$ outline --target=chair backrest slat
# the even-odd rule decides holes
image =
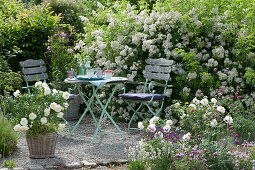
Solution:
[[[48,79],[48,74],[47,73],[44,73],[40,74],[28,75],[24,75],[24,80],[28,82],[40,80],[43,80]]]
[[[162,80],[166,80],[166,81],[170,79],[170,74],[157,73],[147,72],[145,74],[144,72],[144,77],[148,79],[155,79]]]
[[[174,61],[173,60],[169,60],[162,58],[158,59],[150,59],[146,60],[147,65],[148,64],[145,68],[144,78],[145,76],[145,78],[150,80],[153,79],[163,80],[167,81],[171,79],[170,78],[171,67],[174,63]]]
[[[42,59],[38,60],[29,59],[25,61],[21,61],[20,64],[21,67],[32,67],[44,65],[45,63]]]
[[[147,64],[154,65],[169,66],[173,65],[174,63],[174,61],[173,60],[169,60],[162,58],[158,59],[148,59],[146,62]]]
[[[29,75],[34,74],[47,72],[45,71],[47,70],[45,66],[41,66],[39,67],[25,68],[22,69],[22,73],[25,75]]]
[[[145,68],[146,71],[154,72],[169,73],[171,72],[171,67],[170,66],[168,67],[155,66],[147,65]]]

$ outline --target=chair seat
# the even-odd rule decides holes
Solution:
[[[153,94],[147,93],[127,93],[118,95],[120,97],[124,99],[137,100],[151,100],[151,99],[153,95]],[[162,94],[155,94],[154,95],[153,100],[157,100],[164,99],[166,96]]]

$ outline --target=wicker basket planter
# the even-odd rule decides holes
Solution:
[[[69,107],[67,109],[66,113],[64,115],[65,120],[75,120],[79,119],[79,110],[81,102],[81,97],[78,95],[71,95],[68,100],[69,102]]]
[[[40,135],[34,138],[26,138],[29,150],[30,158],[36,158],[43,159],[47,158],[54,157],[55,153],[55,149],[57,137],[57,132],[56,132],[48,134]]]

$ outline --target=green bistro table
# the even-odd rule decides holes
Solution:
[[[126,139],[123,133],[113,119],[106,109],[115,93],[120,87],[120,83],[121,84],[125,82],[129,80],[128,79],[124,77],[113,77],[110,79],[105,79],[101,80],[93,79],[79,80],[81,79],[68,79],[68,78],[63,82],[68,83],[75,84],[75,88],[77,88],[78,92],[86,106],[85,110],[78,121],[72,129],[70,125],[67,121],[66,121],[70,130],[70,132],[69,139],[73,136],[77,136],[87,138],[92,138],[91,143],[92,144],[96,138],[97,135],[99,131],[103,136],[105,132],[121,135],[123,139]],[[97,127],[93,137],[90,137],[78,135],[73,134],[78,127],[80,123],[88,111],[89,111]],[[99,89],[103,87],[106,84],[111,85],[112,89],[111,93],[105,105],[103,104],[99,98],[97,93]],[[120,133],[105,131],[104,131],[100,128],[104,115],[108,115],[107,116],[111,121],[119,132]],[[102,110],[100,118],[98,122],[97,121],[91,107],[94,101],[97,100]],[[83,91],[81,86],[83,85],[92,86],[92,93],[91,97],[87,97]]]

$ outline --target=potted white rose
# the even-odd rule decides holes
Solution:
[[[67,100],[69,97],[69,92],[62,92],[55,89],[50,89],[46,83],[36,82],[31,94],[22,94],[18,91],[14,92],[14,97],[15,98],[11,99],[12,106],[10,110],[13,115],[13,121],[15,122],[14,131],[23,131],[26,133],[26,137],[29,149],[30,157],[33,158],[44,158],[53,157],[55,152],[55,148],[57,137],[57,131],[61,131],[65,128],[65,124],[61,120],[68,105]]]

